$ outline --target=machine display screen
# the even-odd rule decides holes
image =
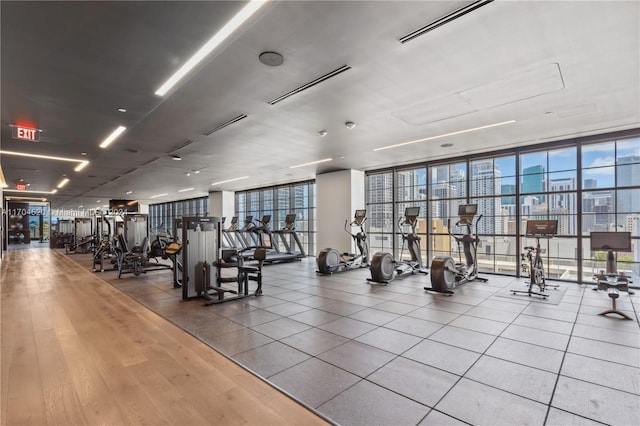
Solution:
[[[464,205],[464,204],[458,206],[458,216],[467,216],[476,215],[477,213],[477,204],[470,204]]]
[[[366,210],[356,210],[355,213],[355,218],[362,218],[366,217]]]
[[[614,251],[627,252],[631,251],[631,232],[591,232],[590,236],[591,244],[591,251],[606,251],[610,250]]]
[[[419,215],[420,209],[419,207],[407,207],[405,211],[405,216],[408,217],[416,217]]]

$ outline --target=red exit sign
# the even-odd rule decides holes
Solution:
[[[16,139],[39,142],[39,131],[38,129],[22,127],[23,126],[13,126],[13,137]]]
[[[27,185],[26,183],[18,182],[20,183],[16,183],[16,190],[25,190],[27,189]]]

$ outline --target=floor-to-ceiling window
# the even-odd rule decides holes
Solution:
[[[582,209],[582,254],[583,260],[582,279],[587,280],[597,272],[606,269],[606,252],[591,252],[590,235],[591,231],[602,232],[631,232],[632,242],[631,251],[617,253],[618,271],[640,276],[640,138],[633,139],[611,141],[583,145],[581,154],[582,172],[582,189],[580,201]]]
[[[246,191],[236,192],[235,196],[236,208],[236,213],[239,217],[239,222],[241,226],[247,216],[253,216],[254,220],[259,220],[265,215],[271,215],[270,228],[276,230],[284,229],[286,216],[290,214],[295,214],[295,228],[305,251],[309,253],[315,253],[315,213],[316,209],[315,182],[309,181],[274,187],[264,188]]]
[[[208,214],[208,197],[201,197],[194,199],[155,204],[149,205],[149,218],[152,234],[159,233],[173,233],[173,229],[174,219],[186,216],[204,216]]]
[[[377,171],[367,172],[366,203],[369,216],[368,229],[372,252],[383,250],[398,255],[403,242],[396,223],[406,206],[420,206],[424,225],[419,222],[418,231],[422,239],[421,246],[426,260],[438,255],[452,256],[458,261],[462,249],[449,234],[462,234],[465,230],[458,226],[458,206],[462,204],[477,204],[478,260],[479,271],[515,275],[520,275],[520,254],[523,248],[535,243],[535,238],[526,235],[526,225],[528,220],[557,220],[557,235],[540,240],[548,276],[571,281],[589,281],[594,273],[604,268],[605,253],[590,251],[589,233],[593,231],[628,232],[632,235],[632,251],[617,254],[618,269],[636,275],[640,274],[640,163],[640,137],[617,138],[602,136],[516,149],[497,153]]]

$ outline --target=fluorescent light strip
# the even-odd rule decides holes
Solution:
[[[253,0],[241,10],[226,24],[180,68],[155,92],[156,95],[163,96],[179,81],[208,55],[220,44],[247,20],[260,8],[266,3],[266,0]]]
[[[64,178],[58,183],[57,188],[59,189],[65,186],[69,181],[69,179],[68,178]]]
[[[232,182],[241,180],[249,178],[249,176],[244,176],[242,177],[237,178],[221,181],[212,183],[211,186],[220,185],[220,184]]]
[[[82,160],[63,157],[59,157],[46,155],[26,153],[22,152],[8,151],[0,150],[0,154],[6,155],[10,155],[27,157],[32,158],[47,159],[60,161],[73,162],[81,163],[83,162],[87,162],[86,160]]]
[[[184,188],[186,189],[182,189],[178,191],[179,193],[191,191],[195,189],[196,188]]]
[[[3,189],[3,192],[7,192],[26,193],[47,194],[53,194],[58,190],[51,191],[47,191],[27,190],[17,190],[7,189]]]
[[[167,193],[162,193],[164,194],[159,194],[151,196],[150,198],[157,198],[161,197],[166,196],[169,194]]]
[[[9,186],[6,182],[2,169],[1,164],[0,167],[0,188],[8,188]]]
[[[120,126],[114,130],[99,146],[101,148],[105,148],[109,145],[119,136],[126,130],[126,127],[122,126]]]
[[[78,165],[74,170],[75,172],[79,172],[80,171],[89,164],[89,161],[84,161]]]
[[[291,166],[290,165],[290,169],[302,167],[310,165],[312,165],[325,162],[332,161],[332,158],[326,158],[324,159],[312,162],[302,164]]]
[[[510,120],[508,121],[502,122],[458,131],[435,136],[419,139],[402,143],[391,145],[373,149],[373,151],[379,151],[408,145],[442,138],[457,135],[471,132],[475,131],[489,128],[496,127],[516,122],[516,120]]]
[[[9,200],[34,200],[47,201],[47,198],[35,197],[29,197],[11,196],[7,196],[6,199]]]

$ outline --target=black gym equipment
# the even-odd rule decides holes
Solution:
[[[420,245],[420,239],[416,231],[417,221],[420,211],[420,207],[406,207],[404,216],[397,222],[397,226],[402,236],[403,242],[399,260],[394,260],[392,255],[387,252],[379,252],[375,253],[371,261],[370,266],[371,278],[367,278],[368,281],[382,283],[386,284],[397,278],[412,274],[421,273],[428,274],[427,270],[423,268]],[[405,242],[411,257],[409,260],[403,258]],[[409,226],[410,230],[405,232],[405,226]]]
[[[594,277],[597,282],[597,287],[592,290],[596,291],[601,290],[607,291],[612,301],[612,308],[599,313],[599,315],[615,314],[620,315],[622,319],[633,320],[632,318],[617,309],[616,302],[620,295],[620,292],[626,292],[630,295],[635,293],[628,288],[632,282],[624,272],[618,273],[617,269],[616,258],[613,252],[629,252],[632,250],[631,245],[631,232],[591,232],[590,236],[591,244],[591,251],[607,251],[606,268],[605,272],[602,270]]]
[[[366,210],[355,210],[354,220],[351,222],[345,219],[344,229],[352,238],[358,249],[359,253],[344,253],[340,254],[338,250],[331,248],[325,248],[318,254],[317,261],[318,273],[323,274],[329,274],[367,267],[369,266],[369,247],[366,233],[364,229],[364,224],[366,220]],[[360,227],[359,232],[355,233],[350,231],[355,227]]]
[[[265,263],[286,262],[298,261],[306,257],[306,253],[295,228],[296,213],[291,214],[287,214],[285,218],[285,224],[283,228],[279,230],[272,230],[270,235],[271,243],[270,249],[266,254]]]
[[[546,283],[543,260],[541,254],[545,253],[540,244],[540,238],[553,238],[557,232],[557,220],[528,220],[526,227],[526,236],[536,238],[536,245],[523,248],[528,252],[521,254],[521,267],[523,272],[529,272],[529,278],[527,290],[509,290],[514,294],[526,294],[529,296],[535,295],[542,296],[544,300],[550,295],[546,291],[549,286],[556,289],[560,286]],[[538,291],[534,291],[534,285],[538,287]]]
[[[478,276],[477,254],[477,249],[479,241],[477,226],[482,217],[480,214],[474,224],[474,218],[477,213],[477,204],[464,204],[459,206],[458,211],[459,220],[455,225],[466,229],[466,233],[461,235],[451,234],[450,220],[448,224],[449,235],[454,238],[457,243],[459,256],[461,256],[460,244],[462,243],[463,250],[465,255],[465,262],[456,263],[451,256],[434,256],[430,267],[431,283],[431,287],[424,287],[425,290],[448,294],[453,294],[456,286],[472,281],[477,280],[487,282],[487,279]]]

